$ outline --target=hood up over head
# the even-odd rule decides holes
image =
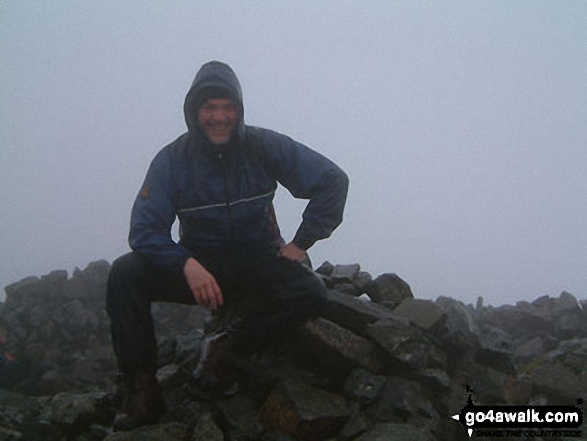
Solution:
[[[228,98],[234,101],[237,105],[239,109],[239,120],[231,144],[239,138],[241,138],[244,131],[244,110],[241,86],[235,73],[227,64],[219,61],[211,61],[204,64],[197,73],[184,102],[184,113],[187,126],[190,133],[204,136],[198,126],[198,110],[209,98]]]

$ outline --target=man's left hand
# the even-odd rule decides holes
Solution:
[[[280,255],[296,262],[302,262],[306,257],[306,251],[302,249],[297,246],[292,242],[290,242],[282,247],[280,250]]]

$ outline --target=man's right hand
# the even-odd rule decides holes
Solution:
[[[215,310],[224,303],[220,288],[213,275],[202,266],[198,261],[193,258],[189,258],[186,262],[183,269],[186,280],[191,290],[192,294],[198,305],[208,307],[212,310]]]

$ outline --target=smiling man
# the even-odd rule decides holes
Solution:
[[[107,309],[111,322],[113,344],[122,378],[123,404],[114,421],[115,430],[127,430],[156,421],[166,408],[156,377],[156,342],[150,309],[151,301],[162,301],[201,305],[227,317],[223,329],[206,337],[194,376],[198,384],[222,388],[230,352],[251,353],[313,316],[318,315],[325,302],[325,284],[303,263],[307,258],[307,250],[318,240],[327,238],[341,222],[348,188],[348,178],[342,170],[327,158],[284,135],[245,124],[242,94],[237,77],[228,65],[213,60],[201,67],[185,99],[184,110],[188,131],[159,152],[153,160],[132,209],[129,241],[132,251],[113,262],[108,282]],[[299,228],[291,241],[287,242],[281,237],[272,202],[278,183],[288,189],[294,197],[308,199]],[[171,227],[177,217],[180,223],[180,240],[176,244],[171,235]]]

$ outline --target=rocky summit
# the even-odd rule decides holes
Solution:
[[[269,347],[241,361],[232,389],[218,397],[201,392],[190,375],[198,362],[200,343],[213,322],[208,311],[200,307],[155,303],[152,308],[158,336],[158,376],[169,408],[157,424],[126,432],[113,432],[111,426],[119,398],[116,365],[110,342],[109,321],[105,311],[105,292],[110,263],[98,260],[68,277],[67,271],[55,271],[40,278],[30,277],[5,287],[6,300],[0,307],[0,440],[159,441],[246,441],[331,440],[344,441],[409,440],[440,441],[470,439],[465,426],[453,419],[471,399],[475,405],[543,406],[553,405],[582,407],[587,395],[587,303],[568,293],[500,307],[484,306],[481,298],[474,307],[444,296],[433,301],[415,298],[408,283],[392,272],[374,278],[356,265],[334,265],[327,262],[315,270],[328,286],[329,305],[323,316],[308,321],[282,344]],[[516,439],[540,440],[545,435],[535,430]],[[505,436],[496,432],[485,439]]]

